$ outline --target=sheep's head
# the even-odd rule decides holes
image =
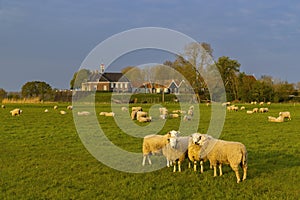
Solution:
[[[177,141],[177,137],[172,137],[168,139],[169,144],[171,148],[176,148],[178,140]]]
[[[198,143],[198,144],[202,146],[208,141],[212,139],[212,136],[205,134],[200,134],[200,139]]]
[[[199,145],[199,143],[201,139],[201,134],[199,133],[194,133],[191,135],[192,139],[192,143],[195,144]]]
[[[171,130],[173,131],[169,131],[168,133],[170,137],[178,137],[180,133],[179,131]]]

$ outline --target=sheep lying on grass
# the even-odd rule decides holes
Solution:
[[[284,122],[284,117],[280,116],[276,118],[277,117],[268,116],[268,121],[271,122]]]
[[[288,120],[291,120],[291,116],[289,111],[284,111],[286,112],[279,112],[279,116],[283,117],[283,119],[288,118]]]
[[[80,116],[85,116],[90,115],[90,112],[86,111],[82,111],[80,112],[81,111],[77,112],[77,115]]]
[[[253,114],[253,111],[251,110],[247,110],[246,113],[249,114]]]
[[[183,162],[187,155],[188,146],[189,142],[189,137],[171,137],[169,138],[169,142],[162,150],[163,154],[166,158],[167,160],[167,164],[168,168],[173,162],[174,166],[173,172],[176,172],[176,161],[178,161],[178,171],[181,172],[181,163]]]
[[[56,105],[52,108],[55,110],[59,109],[58,108],[58,106]]]
[[[47,109],[45,109],[44,112],[47,113],[50,111]]]
[[[160,117],[162,119],[166,119],[168,116],[168,112],[167,108],[163,107],[161,107],[160,109],[159,107]]]
[[[67,108],[68,110],[72,110],[73,108],[73,106],[72,105],[68,105]]]
[[[16,109],[10,111],[11,115],[14,116],[19,116],[23,111],[18,108],[14,108]]]
[[[194,165],[193,164],[194,171],[197,171],[197,161],[201,162],[200,163],[200,172],[203,173],[203,162],[206,160],[200,159],[201,145],[200,147],[199,142],[201,138],[201,134],[199,133],[195,133],[191,135],[189,139],[188,150],[188,157],[190,162],[191,161]],[[189,168],[191,167],[189,162]]]
[[[173,130],[164,135],[148,135],[144,137],[143,142],[142,150],[143,154],[143,160],[142,164],[144,167],[146,159],[147,158],[150,165],[152,164],[151,160],[150,159],[150,155],[162,154],[162,148],[168,144],[168,139],[172,137],[177,137],[179,133],[178,131]]]
[[[152,117],[139,117],[138,121],[142,123],[143,122],[151,122],[152,121]]]
[[[128,108],[127,107],[123,107],[120,109],[124,112],[128,111]]]
[[[173,114],[169,114],[169,118],[178,118],[179,116],[179,114],[175,114],[177,113]]]
[[[191,121],[192,120],[192,116],[188,115],[184,115],[183,120],[186,121]]]
[[[217,176],[216,168],[219,163],[220,176],[222,176],[222,164],[229,164],[232,169],[236,175],[237,183],[241,182],[239,172],[239,164],[243,170],[243,182],[246,178],[247,174],[247,151],[245,146],[241,143],[237,142],[227,141],[216,139],[209,135],[205,134],[201,134],[201,138],[199,143],[202,147],[201,148],[200,159],[207,159],[210,161],[210,165],[214,168],[214,177]]]
[[[61,109],[60,114],[64,115],[68,113],[67,112],[63,110],[62,111]]]
[[[140,118],[143,117],[147,117],[148,113],[143,111],[138,111],[136,114],[136,119],[139,121]]]

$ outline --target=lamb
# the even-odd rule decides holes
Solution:
[[[264,113],[269,111],[268,108],[260,108],[259,111],[260,113]]]
[[[60,114],[64,115],[68,113],[67,112],[62,110],[61,109]]]
[[[23,111],[18,108],[14,108],[16,109],[10,111],[11,115],[14,116],[19,116]]]
[[[177,137],[179,133],[179,131],[171,130],[173,131],[171,131],[164,135],[148,135],[144,137],[143,142],[142,150],[143,154],[143,160],[142,164],[144,167],[146,159],[147,158],[150,165],[152,164],[152,163],[150,159],[150,155],[161,154],[162,152],[162,148],[168,144],[168,139],[172,137]]]
[[[222,176],[222,164],[229,164],[232,169],[236,174],[237,182],[238,183],[240,182],[239,165],[243,168],[243,182],[246,178],[247,174],[247,151],[245,145],[239,142],[226,141],[213,138],[212,136],[205,134],[201,134],[201,138],[199,143],[202,147],[201,148],[200,159],[207,159],[210,161],[210,165],[214,168],[214,177],[217,176],[216,168],[219,163],[220,176]]]
[[[197,171],[197,161],[201,162],[200,163],[200,172],[203,173],[203,162],[207,160],[200,159],[201,145],[200,147],[199,143],[201,136],[201,134],[199,133],[195,133],[191,135],[189,139],[188,150],[188,157],[190,161],[194,163],[194,166],[193,164],[194,171]],[[191,167],[189,161],[189,168]]]
[[[279,116],[282,116],[284,118],[282,119],[288,118],[288,120],[291,120],[291,116],[289,111],[284,111],[286,112],[279,112]]]
[[[178,161],[178,171],[181,172],[181,163],[183,162],[187,155],[188,144],[189,142],[189,137],[185,136],[186,137],[170,137],[169,139],[169,143],[165,146],[163,147],[162,151],[167,160],[167,165],[169,168],[171,162],[172,163],[174,164],[174,166],[173,172],[176,172],[176,161]]]
[[[77,112],[77,115],[80,116],[85,116],[90,115],[90,112],[86,111],[80,111],[82,112]]]
[[[284,117],[280,116],[276,118],[277,117],[268,116],[268,121],[271,122],[284,122]]]
[[[179,116],[179,114],[175,114],[177,113],[173,114],[169,114],[169,118],[178,118]]]
[[[136,117],[139,122],[139,119],[142,117],[147,117],[147,115],[148,113],[143,111],[139,111],[136,113]]]
[[[139,117],[138,121],[142,123],[143,122],[151,122],[152,121],[152,117]]]

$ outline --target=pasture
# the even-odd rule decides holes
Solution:
[[[237,184],[234,173],[229,166],[223,166],[223,177],[213,177],[213,170],[209,169],[209,163],[205,163],[204,173],[196,172],[187,168],[187,159],[183,164],[181,173],[173,173],[171,168],[166,167],[160,170],[147,173],[128,173],[115,170],[106,166],[94,158],[83,145],[78,135],[74,124],[72,112],[65,109],[68,104],[58,104],[58,110],[53,110],[53,104],[7,104],[5,109],[0,109],[0,199],[174,199],[300,199],[300,104],[273,104],[269,106],[269,113],[246,114],[247,111],[227,112],[224,126],[220,139],[238,141],[246,145],[248,152],[248,176],[246,181]],[[112,117],[96,116],[109,139],[116,145],[126,150],[134,152],[141,152],[142,140],[122,133],[115,123]],[[200,108],[201,115],[199,129],[200,133],[206,133],[210,120],[210,108],[201,103]],[[291,111],[292,120],[282,123],[271,123],[267,121],[267,116],[278,116],[279,111]],[[163,134],[172,129],[177,129],[180,122],[180,118],[175,119],[168,119],[160,133]],[[11,117],[9,111],[17,107],[21,108],[24,113],[20,116]],[[96,111],[110,111],[110,104],[96,104]],[[178,108],[178,104],[164,104],[170,111]],[[152,106],[149,104],[140,104],[146,111]],[[60,115],[59,110],[66,110],[67,115]],[[246,104],[246,110],[257,106]],[[44,114],[46,108],[50,111]]]

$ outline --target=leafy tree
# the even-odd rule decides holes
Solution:
[[[23,97],[26,98],[38,97],[42,100],[49,100],[52,96],[52,89],[50,85],[45,82],[39,81],[30,81],[32,82],[28,82],[23,85],[21,91]]]
[[[226,56],[222,56],[224,57],[220,57],[216,63],[216,65],[218,69],[223,80],[227,95],[228,100],[234,100],[238,99],[238,73],[240,70],[240,64],[237,60],[233,60]]]
[[[7,92],[2,88],[0,88],[0,100],[1,100],[7,96]]]
[[[87,81],[91,73],[91,71],[87,69],[80,69],[79,71],[74,73],[72,80],[70,82],[70,89],[77,89],[81,88],[82,83]]]

